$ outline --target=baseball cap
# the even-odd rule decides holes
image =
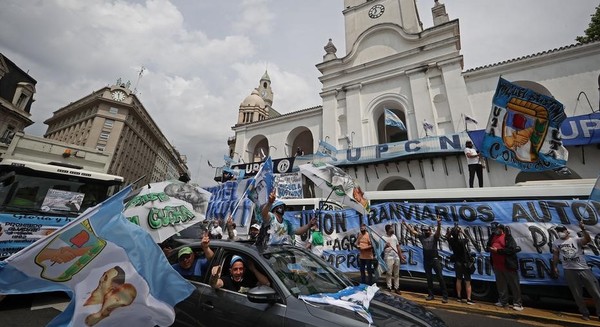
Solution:
[[[271,211],[272,211],[276,208],[280,206],[285,206],[285,203],[284,202],[280,200],[276,200],[272,205],[271,207]]]
[[[193,252],[191,248],[189,247],[182,247],[178,252],[178,259],[182,256],[188,254],[192,254]]]
[[[235,255],[231,258],[230,265],[231,266],[233,266],[234,263],[238,261],[242,261],[245,265],[245,263],[244,259],[240,256],[239,255]]]
[[[254,224],[250,226],[250,228],[254,228],[255,229],[260,230],[260,225],[258,224]]]

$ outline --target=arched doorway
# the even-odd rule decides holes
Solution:
[[[296,156],[298,153],[298,149],[303,155],[314,154],[314,139],[311,131],[307,127],[301,126],[293,129],[288,135],[286,143],[286,154],[290,157]]]
[[[262,161],[265,157],[269,155],[269,143],[267,138],[263,135],[257,135],[252,138],[248,143],[246,150],[245,149],[246,154],[244,155],[248,157],[248,162],[258,162]]]
[[[413,184],[409,181],[403,178],[397,177],[392,177],[385,180],[379,185],[378,189],[379,191],[402,190],[414,190],[415,188]]]

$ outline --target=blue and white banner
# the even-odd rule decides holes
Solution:
[[[379,162],[397,158],[409,157],[413,155],[451,153],[463,153],[464,149],[464,143],[470,138],[466,132],[440,136],[430,136],[422,138],[405,141],[360,147],[349,149],[337,150],[331,145],[321,141],[318,152],[313,156],[308,155],[296,158],[294,166],[296,168],[304,164],[315,162],[327,163],[338,166],[341,165],[353,165]]]
[[[278,199],[299,199],[303,197],[302,177],[300,173],[291,173],[287,174],[275,174],[275,186]]]
[[[596,112],[590,114],[575,116],[566,118],[560,127],[563,143],[566,146],[570,146],[592,144],[596,144],[600,143],[600,112]]]
[[[569,152],[563,146],[559,128],[566,117],[563,105],[553,98],[516,85],[500,78],[495,94],[492,100],[492,107],[482,144],[479,150],[486,157],[517,168],[523,171],[542,171],[565,167]]]
[[[389,109],[385,108],[384,111],[385,121],[385,125],[399,128],[401,130],[406,131],[406,128],[404,124],[396,114]]]
[[[16,294],[63,291],[71,295],[71,302],[65,310],[50,322],[48,326],[170,326],[175,320],[174,306],[192,293],[194,287],[173,269],[159,247],[145,231],[126,220],[122,214],[124,199],[132,187],[128,187],[98,206],[87,211],[76,219],[54,233],[0,263],[0,294]]]
[[[509,227],[515,240],[522,250],[518,255],[520,280],[524,284],[565,284],[562,273],[557,281],[550,276],[552,252],[550,247],[557,236],[553,228],[558,225],[566,225],[573,236],[579,232],[578,221],[583,220],[593,240],[600,234],[600,202],[583,200],[533,200],[526,201],[470,202],[446,203],[409,203],[391,202],[372,206],[369,217],[361,216],[355,210],[323,211],[318,214],[319,227],[325,236],[324,257],[330,264],[344,272],[358,272],[358,249],[354,246],[361,222],[365,223],[378,233],[383,234],[385,224],[393,224],[402,249],[407,258],[407,264],[402,264],[401,269],[424,273],[422,261],[422,248],[420,242],[398,223],[402,220],[416,227],[423,225],[435,227],[435,217],[439,214],[442,218],[442,235],[456,223],[465,231],[470,241],[470,251],[476,255],[476,271],[472,277],[477,280],[495,281],[485,246],[490,235],[490,223],[499,222]],[[593,242],[587,246],[585,252],[588,263],[596,277],[600,278],[600,248]],[[449,259],[451,253],[444,237],[439,242],[444,274],[450,276],[454,276],[453,264]],[[311,211],[285,212],[286,217],[295,224],[296,228],[307,223],[316,213]]]
[[[206,220],[213,220],[218,219],[225,221],[232,213],[237,206],[233,218],[236,225],[236,229],[240,235],[246,234],[249,228],[252,216],[252,211],[254,207],[254,203],[245,195],[250,187],[253,187],[254,179],[245,179],[240,181],[228,181],[217,186],[205,187],[205,189],[212,194],[206,212]]]

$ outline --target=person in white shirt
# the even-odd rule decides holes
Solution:
[[[404,258],[404,257],[400,248],[398,239],[394,233],[394,228],[390,223],[385,226],[386,235],[381,237],[386,243],[384,249],[384,258],[385,262],[388,267],[388,271],[386,273],[386,284],[389,291],[394,291],[398,294],[401,294],[399,282],[400,281],[399,274],[401,260],[400,257]]]
[[[579,226],[581,229],[583,237],[571,237],[568,229],[564,226],[557,226],[555,229],[559,238],[553,242],[553,255],[552,264],[554,277],[558,277],[558,269],[559,257],[563,267],[564,276],[567,283],[580,312],[583,320],[590,320],[590,314],[583,297],[583,286],[592,297],[593,297],[596,309],[596,314],[600,316],[600,289],[598,281],[592,272],[586,261],[583,249],[585,245],[591,242],[591,238],[585,228],[583,221],[579,221]]]
[[[478,151],[473,148],[473,144],[470,140],[466,142],[466,147],[464,150],[468,166],[469,172],[469,187],[473,188],[475,174],[477,174],[478,181],[479,187],[483,187],[483,167],[481,163],[481,156]]]
[[[223,235],[223,231],[221,226],[219,225],[219,221],[220,220],[216,219],[214,221],[213,219],[213,224],[211,227],[209,232],[212,239],[222,239]]]

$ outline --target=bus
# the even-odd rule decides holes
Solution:
[[[3,159],[0,163],[0,260],[5,258],[15,253],[67,223],[89,208],[105,200],[119,189],[124,180],[121,176],[112,175],[83,169],[77,166],[63,163],[41,163],[29,161],[12,159]]]
[[[552,241],[557,238],[555,226],[566,225],[573,236],[579,232],[578,222],[582,219],[587,226],[593,241],[585,249],[587,260],[595,275],[600,278],[600,228],[597,223],[600,216],[600,203],[588,200],[596,179],[575,179],[570,180],[535,181],[519,183],[513,186],[474,188],[462,188],[380,191],[365,192],[365,197],[370,200],[372,210],[368,223],[380,227],[387,223],[393,223],[402,248],[408,257],[408,263],[401,268],[406,283],[424,283],[420,243],[399,223],[402,219],[415,228],[426,225],[435,229],[437,216],[442,219],[442,235],[438,246],[448,290],[454,289],[454,273],[453,264],[449,259],[451,254],[444,235],[452,226],[460,226],[470,242],[470,251],[476,259],[476,271],[472,276],[473,298],[496,300],[495,278],[485,247],[491,232],[489,227],[493,221],[507,225],[522,251],[518,253],[520,282],[522,293],[535,300],[544,297],[570,297],[570,292],[566,286],[562,269],[558,279],[551,276]]]

